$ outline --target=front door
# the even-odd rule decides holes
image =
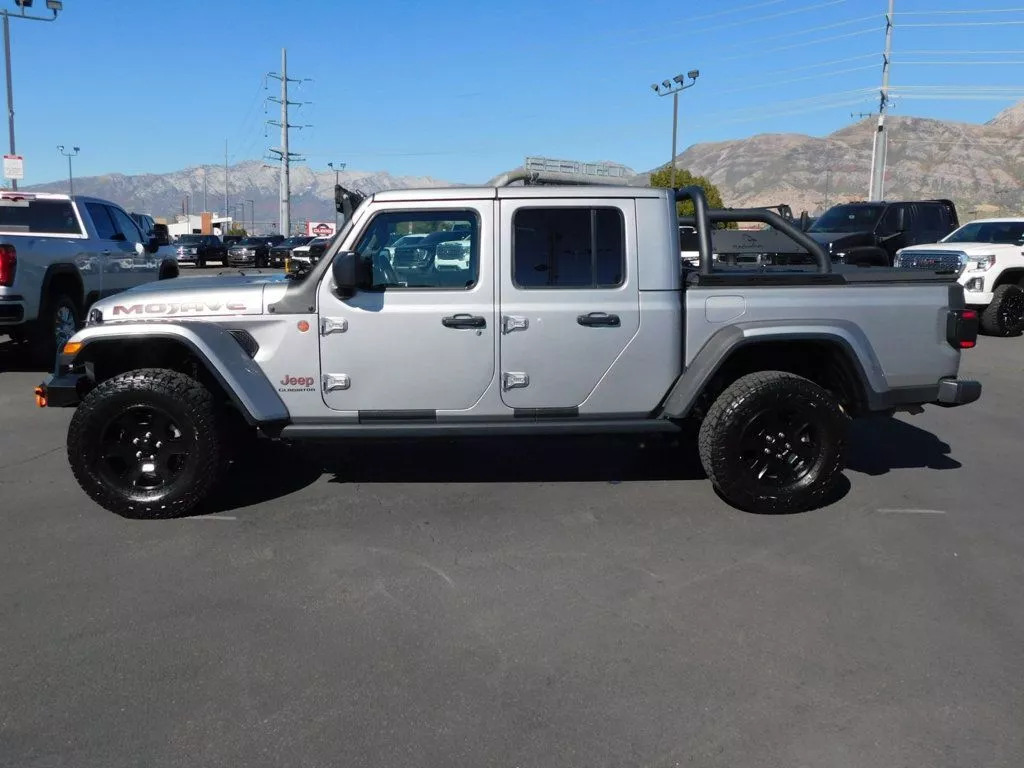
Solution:
[[[321,286],[319,297],[324,402],[332,409],[382,417],[468,410],[481,399],[495,376],[495,323],[493,233],[494,203],[493,199],[429,203],[390,203],[375,213],[372,209],[354,250],[373,264],[374,286],[344,300],[337,295],[328,273]]]
[[[513,408],[572,409],[582,405],[637,332],[640,323],[636,244],[635,203],[631,200],[595,198],[546,201],[503,199],[500,203],[500,308],[501,324],[500,363],[503,403]]]

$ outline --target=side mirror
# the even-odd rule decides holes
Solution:
[[[160,237],[154,236],[149,238],[145,248],[146,251],[151,254],[155,254],[161,246]]]
[[[361,288],[369,288],[373,283],[372,264],[353,251],[343,251],[336,254],[331,266],[337,293],[341,298],[350,298]]]

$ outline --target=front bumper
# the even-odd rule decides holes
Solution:
[[[938,396],[935,403],[944,407],[954,407],[975,402],[980,398],[982,389],[981,382],[965,379],[944,379],[939,382]]]
[[[92,387],[93,378],[91,373],[66,372],[53,374],[47,377],[35,390],[36,403],[40,407],[73,407],[77,406],[86,392]]]

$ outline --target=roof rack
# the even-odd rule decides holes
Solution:
[[[610,185],[621,186],[626,184],[628,178],[632,175],[625,166],[612,163],[591,163],[542,157],[526,157],[522,166],[499,175],[490,180],[486,186],[504,187],[521,181],[525,185]]]

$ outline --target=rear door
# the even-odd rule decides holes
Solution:
[[[635,205],[633,199],[575,199],[557,200],[503,199],[500,203],[500,360],[502,399],[507,406],[518,409],[574,409],[582,405],[640,328]]]

